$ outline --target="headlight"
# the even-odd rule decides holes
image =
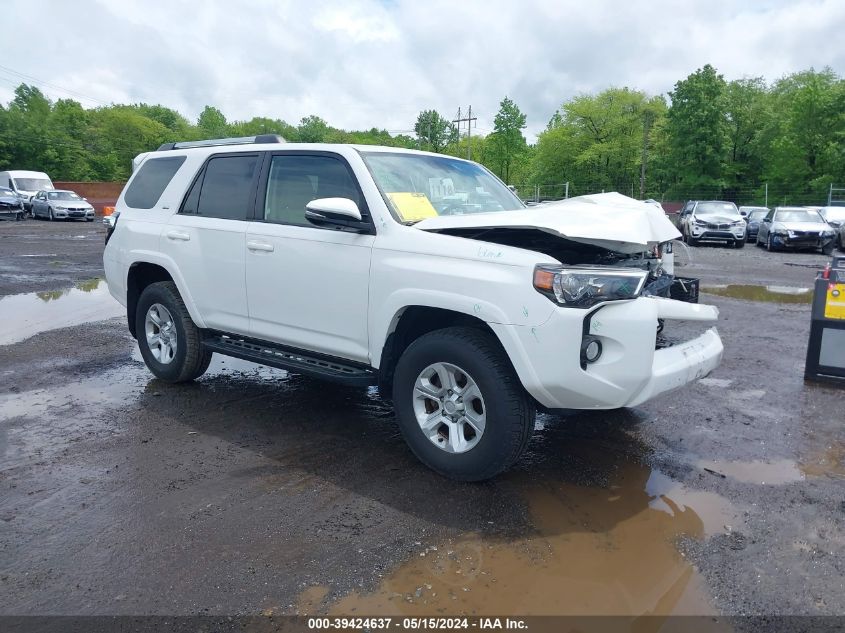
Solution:
[[[535,267],[534,276],[534,287],[540,292],[562,306],[580,308],[587,308],[606,301],[634,299],[639,296],[648,274],[646,271],[621,269],[613,267],[564,267],[548,265]]]
[[[836,234],[835,233],[835,232],[831,230],[825,230],[821,232],[821,236],[824,237],[830,237]]]
[[[739,227],[743,225],[744,225],[745,221],[744,220],[740,220],[732,223],[732,226],[735,227]]]
[[[707,222],[700,220],[696,218],[695,220],[695,224],[698,226],[700,226],[705,227],[707,224]]]

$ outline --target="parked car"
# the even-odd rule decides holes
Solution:
[[[829,225],[838,231],[845,223],[845,206],[829,206],[823,207],[819,210],[820,214]]]
[[[24,209],[22,201],[14,191],[5,187],[0,187],[0,219],[8,219],[21,220],[24,216]]]
[[[740,248],[744,247],[746,239],[746,224],[734,203],[722,201],[688,201],[682,210],[678,222],[685,243],[694,246],[703,241],[715,241],[726,242],[729,247]]]
[[[839,229],[837,233],[837,242],[839,250],[845,252],[845,223]]]
[[[680,235],[667,218],[652,207],[618,194],[598,194],[529,208],[484,166],[455,157],[397,148],[325,144],[286,144],[277,137],[259,136],[251,144],[169,143],[142,158],[116,203],[117,220],[108,235],[103,258],[109,290],[127,309],[128,326],[150,371],[165,382],[190,381],[204,374],[215,352],[347,384],[378,387],[384,398],[392,398],[400,431],[416,456],[436,472],[461,480],[486,480],[513,465],[524,451],[534,426],[535,408],[608,409],[636,405],[708,374],[719,362],[724,348],[715,329],[658,351],[657,319],[714,321],[717,309],[644,294],[652,284],[665,280],[660,249]]]
[[[50,220],[71,219],[82,219],[90,222],[94,221],[95,212],[93,206],[73,191],[67,190],[51,190],[47,191],[39,191],[32,199],[32,218],[44,217]]]
[[[26,211],[31,212],[31,199],[39,190],[50,190],[54,189],[53,184],[49,177],[46,173],[41,172],[18,170],[0,172],[0,186],[8,188],[15,192],[22,202]]]
[[[764,245],[770,251],[784,249],[817,249],[825,254],[829,254],[833,251],[836,234],[834,230],[822,217],[818,211],[801,207],[777,207],[766,215],[760,224],[756,240],[757,246]]]
[[[770,210],[768,207],[747,206],[743,206],[739,208],[740,213],[744,218],[746,222],[746,241],[755,241],[759,228],[760,223]]]

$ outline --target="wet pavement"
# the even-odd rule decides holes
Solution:
[[[526,457],[512,471],[488,483],[468,484],[446,481],[418,464],[397,433],[391,408],[372,390],[342,388],[241,361],[216,356],[208,373],[193,385],[171,386],[155,380],[146,370],[122,319],[90,269],[84,279],[59,274],[52,288],[33,288],[29,279],[0,299],[2,322],[0,368],[0,613],[25,614],[618,614],[845,614],[845,431],[845,391],[802,381],[809,318],[808,304],[702,293],[702,300],[721,307],[719,329],[727,348],[723,364],[708,378],[633,410],[541,414]],[[802,253],[766,253],[751,246],[740,251],[697,247],[683,274],[702,277],[702,287],[746,285],[798,289],[812,286],[813,269],[826,259]],[[18,264],[0,238],[0,273]],[[672,336],[684,337],[696,328],[688,324],[666,324]],[[56,257],[76,246],[57,240]]]

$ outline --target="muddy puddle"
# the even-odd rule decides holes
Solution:
[[[775,459],[769,460],[733,461],[723,460],[701,460],[696,463],[698,467],[716,476],[727,477],[743,483],[762,485],[779,485],[791,483],[803,480],[806,475],[796,461],[789,459]]]
[[[514,488],[527,503],[532,528],[528,534],[513,538],[469,534],[432,546],[420,547],[407,562],[385,577],[373,593],[351,593],[333,602],[327,601],[328,586],[312,587],[301,595],[299,613],[426,615],[482,615],[499,614],[542,615],[627,615],[714,614],[701,578],[675,547],[681,538],[701,539],[737,525],[739,513],[727,500],[715,494],[687,488],[658,471],[629,462],[618,470],[606,488],[537,480],[524,473],[504,477],[503,486]]]
[[[16,343],[42,332],[111,318],[125,314],[125,310],[109,293],[106,282],[100,278],[78,283],[74,287],[63,290],[10,295],[0,299],[0,345]]]
[[[794,304],[808,304],[812,303],[813,293],[812,288],[808,288],[772,285],[768,286],[732,284],[730,285],[714,285],[702,286],[701,292],[721,296],[758,302],[768,302]]]

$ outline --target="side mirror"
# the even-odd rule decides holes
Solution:
[[[767,223],[771,222],[771,219],[767,217],[763,219],[762,222]]]
[[[311,223],[320,226],[335,226],[341,228],[348,228],[360,231],[365,228],[368,233],[370,227],[363,223],[360,211],[356,203],[349,198],[319,198],[306,203],[305,218]]]
[[[747,217],[747,211],[742,211],[741,209],[740,214],[743,217]]]

